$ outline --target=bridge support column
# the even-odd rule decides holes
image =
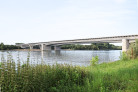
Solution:
[[[31,51],[33,49],[33,45],[29,45]]]
[[[56,46],[53,48],[57,51],[61,50],[61,47],[60,46]]]
[[[129,46],[129,40],[127,39],[122,39],[122,51],[125,52],[128,50]]]
[[[41,51],[47,51],[51,50],[51,46],[48,46],[44,44],[41,44]]]
[[[39,47],[41,51],[42,46],[40,44]]]

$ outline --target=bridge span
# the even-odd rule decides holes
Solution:
[[[138,35],[127,35],[123,36],[119,36],[105,37],[93,38],[81,39],[67,40],[57,41],[41,42],[32,43],[20,44],[16,45],[19,46],[23,48],[30,47],[30,49],[33,49],[34,46],[39,45],[41,50],[42,51],[51,50],[51,46],[54,46],[54,49],[57,50],[61,50],[61,48],[59,48],[63,45],[72,44],[81,44],[96,43],[122,43],[122,51],[127,51],[129,47],[129,45],[131,42],[135,42],[135,39],[138,39]]]

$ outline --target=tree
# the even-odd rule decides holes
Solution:
[[[1,43],[0,46],[0,50],[4,50],[4,43]]]

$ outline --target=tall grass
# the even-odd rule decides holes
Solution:
[[[138,39],[136,39],[135,43],[131,43],[128,50],[126,51],[128,52],[121,52],[120,55],[120,60],[126,61],[132,59],[138,59]]]
[[[92,78],[88,78],[90,79],[91,88],[89,89],[93,92],[138,92],[138,60],[130,60],[128,61],[118,61],[110,63],[106,63],[100,64],[94,67],[89,66],[89,67],[86,68],[90,71],[90,73]]]
[[[127,52],[128,57],[132,59],[133,59],[137,58],[138,60],[138,38],[135,43],[131,43]]]
[[[2,92],[70,92],[70,91],[79,89],[82,85],[83,86],[86,79],[86,77],[88,74],[88,72],[83,69],[80,68],[80,67],[68,65],[59,65],[57,64],[52,66],[48,65],[30,65],[28,59],[26,64],[20,65],[20,61],[18,61],[18,64],[15,64],[14,60],[13,60],[11,55],[8,55],[6,63],[3,57],[0,69],[0,87]]]
[[[0,88],[1,92],[138,92],[138,61],[137,59],[133,60],[129,60],[124,62],[120,61],[109,63],[98,64],[95,66],[81,67],[77,66],[65,65],[66,64],[62,65],[57,64],[52,66],[43,64],[39,64],[34,65],[29,63],[29,58],[28,58],[26,63],[22,65],[20,63],[20,59],[18,59],[18,63],[16,64],[11,55],[8,55],[6,61],[3,57],[1,60],[0,73]]]

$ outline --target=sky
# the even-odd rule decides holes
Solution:
[[[138,34],[138,0],[0,0],[0,42],[2,42],[5,44],[26,43],[42,42],[51,41],[65,40],[78,39],[88,38],[101,37],[115,36],[128,35],[134,35]]]

